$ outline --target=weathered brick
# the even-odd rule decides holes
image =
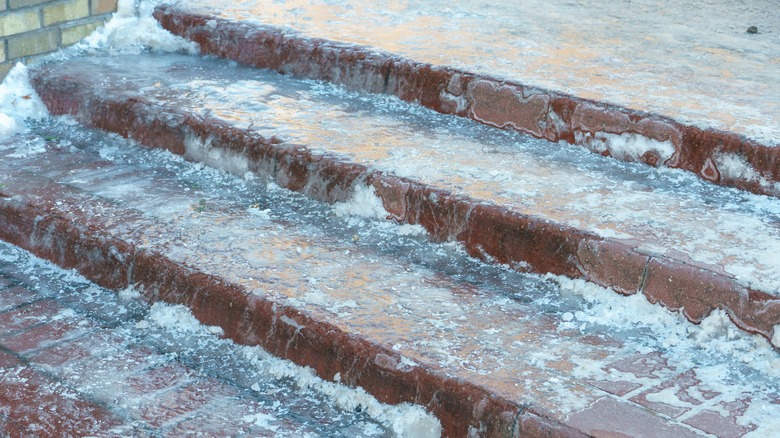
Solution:
[[[14,59],[20,58],[28,56],[50,52],[57,50],[59,37],[59,29],[48,29],[43,31],[11,38],[8,41],[8,54],[9,58]]]
[[[0,292],[0,311],[4,311],[21,305],[31,303],[39,298],[37,293],[27,288],[19,286],[13,286]]]
[[[4,36],[8,36],[31,31],[41,27],[39,16],[37,11],[25,11],[23,12],[15,12],[6,14],[0,17],[0,37]]]
[[[13,64],[9,62],[5,63],[0,64],[0,81],[4,79],[8,72],[10,71],[13,66]]]
[[[91,6],[91,14],[94,15],[104,14],[114,12],[117,10],[117,0],[93,0]]]
[[[37,5],[52,1],[50,0],[9,0],[10,8],[13,9]]]
[[[69,27],[61,29],[61,42],[63,46],[74,44],[92,33],[94,30],[103,25],[104,21],[102,19],[84,24]]]
[[[0,40],[0,63],[4,62],[6,60],[5,51],[5,41],[1,39]]]
[[[48,26],[52,24],[75,20],[89,16],[89,5],[88,0],[75,0],[67,2],[51,5],[43,8],[43,18],[44,26]]]
[[[46,322],[64,309],[54,301],[48,300],[34,303],[30,305],[20,307],[6,312],[0,313],[0,336],[4,336],[17,330],[23,330],[40,323]]]

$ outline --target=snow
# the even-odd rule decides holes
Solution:
[[[578,133],[575,137],[577,142],[585,145],[594,152],[601,153],[605,151],[609,151],[612,157],[628,161],[639,161],[646,153],[651,152],[655,153],[659,158],[657,165],[661,165],[673,156],[675,149],[671,141],[659,141],[637,134],[617,134],[602,132],[597,132],[595,135]]]
[[[374,187],[370,186],[357,185],[354,189],[352,198],[349,201],[333,204],[333,211],[338,217],[353,216],[365,218],[386,219],[388,214],[383,205],[381,200],[376,194]]]
[[[441,427],[437,419],[424,411],[421,407],[406,403],[395,405],[388,405],[379,402],[361,388],[350,388],[344,385],[326,381],[316,376],[311,368],[301,367],[288,361],[273,357],[259,347],[243,346],[239,348],[244,357],[265,373],[275,378],[288,378],[293,380],[300,391],[304,392],[311,391],[324,395],[340,408],[348,411],[363,410],[372,418],[385,425],[400,437],[432,438],[441,436]],[[193,317],[190,310],[184,306],[155,303],[150,310],[146,321],[179,334],[209,336],[220,334],[215,328],[202,325]],[[245,416],[244,421],[252,421],[273,431],[273,417],[265,414]],[[305,328],[284,315],[279,318],[300,330]],[[232,341],[223,340],[227,343]]]
[[[26,131],[25,119],[40,119],[48,116],[48,112],[45,106],[30,84],[27,67],[18,62],[9,72],[0,85],[0,140]]]
[[[193,54],[197,54],[199,50],[197,44],[174,35],[162,28],[152,15],[155,5],[171,2],[156,0],[143,0],[139,2],[135,0],[119,0],[117,10],[106,24],[87,37],[74,47],[79,51],[92,49],[105,50],[113,54],[124,53],[139,53],[150,50],[156,53],[168,53],[175,52]]]

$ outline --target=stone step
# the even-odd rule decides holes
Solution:
[[[579,277],[627,295],[639,293],[699,323],[715,309],[724,309],[739,327],[772,340],[780,320],[780,235],[778,231],[780,200],[706,184],[688,174],[607,160],[579,149],[562,147],[515,133],[502,133],[461,119],[448,117],[389,98],[349,92],[343,88],[195,57],[142,55],[78,58],[42,66],[33,73],[32,83],[53,114],[69,114],[86,125],[100,128],[239,174],[270,176],[279,185],[327,202],[345,202],[356,196],[378,195],[390,219],[424,227],[435,242],[460,241],[472,256],[524,271]]]
[[[774,417],[780,359],[765,339],[737,331],[720,310],[696,326],[637,295],[623,297],[580,280],[520,273],[471,259],[457,245],[430,243],[419,227],[389,223],[378,218],[371,198],[328,205],[285,190],[248,172],[237,178],[159,150],[143,148],[118,136],[84,129],[69,118],[57,118],[35,126],[33,135],[0,142],[0,237],[67,268],[74,268],[102,286],[120,290],[131,285],[147,300],[187,305],[203,324],[219,326],[227,338],[247,345],[260,345],[273,354],[313,368],[320,377],[363,388],[385,403],[419,403],[438,417],[446,436],[570,436],[622,434],[633,436],[740,436],[751,431],[771,433],[777,426]],[[82,64],[107,85],[119,77],[80,60],[58,66],[62,86],[71,89],[72,102],[83,99],[72,66]],[[125,95],[135,102],[152,102],[123,88],[103,89],[97,80],[88,89]],[[170,68],[158,70],[174,79],[191,60],[174,60]],[[100,113],[133,124],[136,112],[109,113]],[[150,58],[127,58],[148,73]],[[98,112],[72,106],[84,121]],[[204,63],[200,73],[218,71],[218,63]],[[124,69],[121,58],[106,58],[107,62]],[[145,122],[159,127],[156,116],[148,113]],[[108,99],[94,105],[122,107]]]
[[[555,29],[553,8],[569,9],[572,5],[505,5],[503,17],[490,14],[468,2],[457,2],[446,8],[422,4],[387,10],[348,0],[337,5],[317,3],[292,7],[264,2],[236,2],[216,8],[207,2],[194,1],[184,6],[159,6],[154,15],[166,30],[197,42],[201,52],[292,75],[336,83],[357,91],[388,94],[446,114],[453,114],[499,128],[521,132],[551,141],[581,145],[594,152],[619,159],[686,170],[707,181],[776,197],[780,195],[780,151],[776,117],[779,91],[770,79],[780,74],[775,64],[753,58],[780,56],[777,46],[765,45],[755,50],[748,34],[725,44],[736,59],[723,78],[711,73],[694,56],[711,57],[713,35],[697,35],[696,45],[658,42],[661,59],[643,60],[638,52],[627,55],[641,58],[636,65],[627,62],[620,74],[603,73],[605,83],[589,81],[590,75],[581,71],[605,69],[615,42],[637,31],[634,27],[619,27],[601,41],[589,33],[565,42],[579,49],[585,44],[598,54],[577,56],[574,47],[565,55],[571,57],[569,70],[556,70],[560,47],[537,47],[547,42],[518,36],[514,26],[536,12],[542,21],[525,23],[543,33]],[[682,77],[671,65],[694,57],[685,67],[693,72]],[[636,22],[635,9],[622,8],[626,23]],[[523,70],[525,61],[542,58],[536,70]],[[517,45],[530,44],[538,49],[519,54]],[[554,91],[569,84],[580,95]],[[595,21],[595,7],[581,12]],[[440,26],[411,25],[425,19]],[[676,9],[678,5],[664,5],[666,14]],[[731,70],[741,78],[738,82],[728,78]],[[688,17],[690,10],[679,4],[681,14]],[[613,28],[597,23],[599,31]],[[532,84],[523,83],[519,70]],[[731,18],[732,9],[720,13]],[[564,26],[569,33],[577,24]],[[687,32],[679,37],[691,41]],[[549,35],[554,42],[561,34]],[[670,76],[680,84],[670,84]],[[631,78],[620,82],[621,75]]]

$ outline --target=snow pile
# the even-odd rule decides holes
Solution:
[[[15,67],[10,71],[0,85],[0,140],[22,132],[26,130],[24,120],[29,119],[40,119],[48,116],[48,112],[45,106],[32,87],[29,81],[28,70],[23,64],[17,63]]]
[[[163,29],[152,15],[155,7],[164,2],[157,0],[143,0],[137,6],[133,0],[119,0],[117,11],[104,27],[97,30],[87,37],[78,45],[76,49],[105,49],[112,53],[118,53],[137,54],[147,50],[162,53],[178,52],[192,54],[197,54],[199,50],[197,44],[174,35]]]
[[[431,438],[441,436],[441,426],[436,418],[424,411],[422,407],[407,403],[394,406],[381,403],[361,388],[351,388],[341,384],[324,381],[316,375],[312,369],[299,366],[289,361],[274,357],[259,347],[239,346],[239,350],[252,365],[266,375],[278,379],[285,378],[293,380],[301,392],[311,391],[324,395],[335,402],[340,408],[353,411],[359,409],[367,413],[370,417],[391,429],[398,437],[410,437]],[[223,333],[220,328],[206,326],[199,323],[186,306],[155,303],[151,308],[147,317],[136,324],[137,328],[147,328],[153,325],[180,335],[189,336],[212,336]],[[247,416],[245,419],[273,431],[273,416]],[[230,343],[229,339],[220,342]],[[256,384],[252,388],[260,388]]]

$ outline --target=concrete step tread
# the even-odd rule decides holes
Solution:
[[[364,11],[332,15],[314,4],[290,10],[285,6],[240,2],[216,12],[202,4],[159,7],[154,14],[165,29],[199,44],[202,53],[232,59],[245,64],[294,75],[337,83],[358,91],[387,94],[445,113],[459,115],[494,127],[523,132],[555,142],[572,143],[618,159],[686,170],[705,180],[774,196],[780,195],[780,156],[776,126],[770,119],[778,100],[766,88],[777,67],[770,62],[758,62],[746,53],[767,58],[779,50],[770,43],[754,49],[750,34],[733,38],[743,49],[735,50],[733,66],[740,69],[740,81],[696,65],[687,66],[698,73],[682,76],[667,71],[691,56],[708,57],[709,43],[715,36],[697,35],[697,44],[674,44],[672,50],[658,50],[675,62],[654,61],[625,68],[631,89],[610,75],[607,84],[586,87],[587,91],[575,87],[573,95],[557,91],[568,82],[558,74],[541,81],[549,86],[535,86],[557,62],[553,61],[521,78],[524,61],[539,55],[533,51],[519,60],[516,44],[527,44],[537,40],[502,34],[529,5],[508,6],[505,16],[478,13],[477,26],[441,33],[441,27],[460,22],[457,11],[469,16],[475,5],[455,3],[451,9],[419,5],[389,9],[344,2],[332,7]],[[609,52],[624,45],[609,39],[607,45],[588,34],[586,40],[603,50],[603,56],[589,58],[590,51],[572,51],[565,54],[571,61],[565,76],[575,82],[590,79],[589,71],[610,65]],[[563,33],[543,43],[542,57],[557,56],[559,37],[581,49],[583,41]],[[392,38],[368,25],[370,38],[349,38],[359,26],[391,19],[378,27],[393,33]],[[628,95],[643,100],[639,105],[618,106],[613,103]],[[646,81],[668,81],[673,76],[680,86],[657,88]],[[720,119],[713,130],[699,118],[702,112]],[[624,10],[630,30],[641,17]],[[413,24],[424,16],[437,24],[418,28]],[[556,29],[553,17],[540,21],[551,26],[540,34]],[[613,32],[626,32],[626,27],[598,27]],[[490,58],[483,51],[498,50],[502,55]],[[546,5],[539,10],[547,14],[555,4]],[[646,54],[645,50],[635,50],[628,57]],[[416,36],[406,41],[406,31]],[[641,39],[642,48],[653,47]],[[597,6],[584,15],[590,18]],[[601,98],[592,101],[594,91]],[[744,135],[746,128],[754,137]],[[757,115],[757,107],[766,110]]]
[[[738,436],[761,427],[776,427],[770,422],[780,360],[765,340],[736,331],[723,312],[716,312],[699,327],[648,302],[640,294],[625,298],[581,281],[523,274],[474,261],[453,245],[429,243],[416,227],[390,224],[377,218],[339,215],[358,212],[371,200],[327,206],[250,177],[248,182],[159,151],[144,149],[118,137],[84,129],[61,118],[35,128],[40,135],[0,148],[2,237],[110,287],[121,288],[134,283],[147,299],[187,304],[203,323],[222,326],[226,336],[242,343],[262,345],[272,353],[314,368],[320,376],[363,387],[384,402],[419,402],[439,417],[448,436],[463,436],[470,430],[486,434],[587,434],[608,431],[640,436],[649,432],[688,437],[706,433]]]
[[[512,133],[503,133],[383,97],[347,92],[340,88],[190,56],[82,57],[38,68],[32,80],[52,112],[73,114],[80,121],[240,174],[251,171],[272,175],[280,185],[332,202],[349,200],[357,186],[371,185],[395,220],[425,226],[436,241],[463,241],[470,254],[525,270],[584,278],[629,295],[641,291],[653,301],[684,312],[693,322],[699,322],[717,307],[724,308],[741,327],[771,339],[780,320],[780,236],[780,200],[705,184],[683,172],[654,170],[642,166],[611,161],[605,163],[590,153]]]

